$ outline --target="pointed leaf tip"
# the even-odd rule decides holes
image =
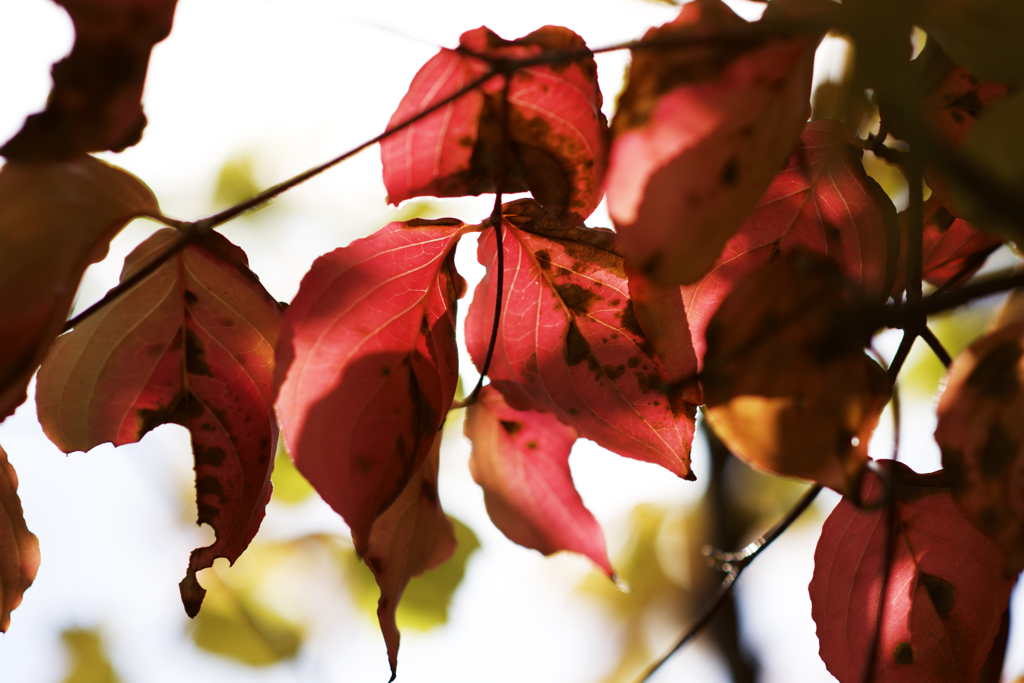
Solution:
[[[195,618],[199,612],[207,591],[198,582],[195,572],[190,568],[185,577],[179,584],[179,589],[182,601],[186,614],[191,618]]]

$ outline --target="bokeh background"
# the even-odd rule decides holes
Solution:
[[[176,426],[159,427],[137,444],[64,456],[41,433],[31,399],[0,427],[0,439],[18,473],[27,523],[40,539],[43,565],[0,644],[0,679],[6,683],[323,682],[388,680],[385,647],[375,620],[376,585],[353,553],[346,528],[279,453],[267,518],[250,549],[232,568],[223,560],[199,577],[210,593],[197,620],[186,618],[177,592],[191,548],[211,542],[212,531],[197,527],[188,433]],[[492,526],[466,466],[469,450],[457,413],[449,419],[441,463],[440,494],[445,510],[458,521],[460,549],[453,561],[411,583],[398,614],[403,633],[399,665],[400,681],[626,683],[669,648],[719,579],[699,554],[703,543],[739,547],[769,527],[807,486],[752,472],[700,434],[692,450],[697,483],[681,481],[655,466],[624,459],[581,440],[570,461],[579,492],[604,527],[613,562],[633,590],[623,593],[577,555],[546,557],[510,543]],[[348,3],[326,0],[180,0],[172,34],[153,53],[144,101],[149,123],[142,144],[106,159],[138,175],[154,190],[166,215],[189,220],[209,214],[359,144],[382,130],[417,69],[442,46],[455,46],[461,32],[484,24],[510,40],[549,23],[571,27],[593,47],[624,42],[676,16],[677,6],[641,0],[521,0],[511,3],[454,0]],[[832,681],[819,659],[807,591],[816,537],[837,496],[828,492],[739,579],[733,624],[728,619],[671,660],[654,681],[811,681]],[[388,207],[377,149],[373,148],[221,230],[248,253],[251,265],[276,299],[290,300],[313,259],[395,220],[449,215],[476,223],[489,213],[490,198],[419,201]],[[6,0],[0,4],[0,141],[16,133],[26,115],[42,109],[50,87],[49,67],[69,51],[74,35],[67,14],[49,0]],[[917,347],[901,380],[902,429],[899,457],[922,472],[939,468],[932,409],[943,368]],[[84,309],[115,283],[125,255],[157,226],[136,220],[114,242],[107,260],[89,269],[75,307]],[[829,37],[817,55],[818,112],[833,106],[848,54],[843,41]],[[990,299],[937,323],[936,333],[955,352],[980,333],[998,300]],[[609,118],[629,59],[620,51],[596,57]],[[472,286],[481,275],[472,235],[459,246],[456,265]],[[1010,680],[1024,672],[1024,632],[1014,619],[1007,662]],[[898,202],[903,200],[899,173],[870,157],[864,163]],[[871,447],[877,457],[891,457],[894,431],[888,411]],[[764,5],[740,0],[730,3],[748,19],[758,16]],[[882,356],[893,354],[899,335],[887,334],[875,341]],[[463,354],[463,381],[471,387],[477,375]],[[989,263],[1011,265],[1016,257],[1002,249]],[[602,206],[587,224],[611,225]],[[865,127],[872,125],[870,104],[854,102],[863,109]]]

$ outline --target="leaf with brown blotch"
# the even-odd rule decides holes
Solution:
[[[403,592],[410,579],[442,564],[455,552],[456,540],[452,524],[441,508],[437,490],[437,480],[442,433],[438,432],[428,447],[429,451],[399,495],[373,523],[363,559],[374,575],[381,590],[377,613],[381,629],[385,639],[392,675],[390,681],[395,680],[400,636],[396,621],[396,611]]]
[[[712,316],[737,282],[779,254],[804,249],[828,255],[837,262],[845,279],[867,296],[881,299],[889,290],[888,280],[899,249],[895,207],[875,181],[866,175],[860,161],[861,151],[853,145],[854,137],[840,122],[821,120],[807,124],[801,144],[790,158],[786,168],[773,180],[766,193],[735,235],[730,239],[709,272],[694,284],[681,287],[697,357],[702,361],[706,348],[705,331]]]
[[[595,63],[581,37],[564,27],[546,26],[516,41],[505,41],[485,27],[462,34],[458,50],[443,49],[418,72],[389,124],[390,129],[461,89],[490,70],[488,63],[473,54],[493,59],[528,59],[552,52],[580,53],[573,59],[553,64],[536,64],[516,70],[510,83],[508,131],[510,137],[502,192],[530,191],[553,218],[560,217],[568,224],[577,224],[589,216],[600,202],[607,154],[607,123],[601,111],[602,97],[597,81]],[[380,143],[385,183],[392,204],[417,196],[464,196],[496,191],[496,176],[502,161],[502,120],[504,104],[504,78],[496,77]]]
[[[272,409],[273,360],[281,317],[280,307],[248,268],[245,253],[216,232],[201,236],[129,291],[94,314],[56,341],[39,373],[36,397],[40,422],[48,437],[64,452],[85,451],[108,441],[118,445],[135,442],[160,424],[177,423],[190,431],[195,459],[198,524],[209,524],[217,534],[213,544],[192,551],[187,574],[179,586],[186,612],[195,617],[205,593],[195,574],[221,556],[233,562],[244,551],[260,526],[271,491],[270,477],[279,434]],[[127,256],[121,279],[126,280],[177,242],[178,232],[161,229]]]
[[[372,523],[391,504],[421,466],[452,403],[458,378],[458,355],[455,337],[456,300],[462,296],[466,285],[454,268],[454,245],[471,228],[454,219],[391,223],[372,235],[318,258],[304,279],[286,314],[277,351],[276,406],[286,444],[299,470],[350,526],[357,551],[364,554]]]
[[[938,404],[935,438],[941,449],[943,466],[949,471],[954,481],[953,495],[971,521],[1000,544],[1008,555],[1006,570],[1015,573],[1024,568],[1024,474],[1019,466],[1024,460],[1024,368],[1024,322],[1018,320],[992,332],[970,346],[955,359],[948,373],[945,390]]]
[[[634,312],[622,257],[614,243],[615,234],[608,230],[579,227],[566,228],[548,219],[544,210],[531,200],[520,200],[504,206],[504,287],[501,319],[488,376],[513,409],[548,411],[586,437],[623,456],[658,464],[679,476],[693,480],[688,457],[694,431],[695,405],[689,402],[690,389],[673,386],[650,341],[644,336]],[[491,338],[496,290],[497,249],[493,231],[487,231],[479,240],[478,260],[488,268],[471,304],[466,325],[466,346],[479,369]]]
[[[766,39],[762,45],[738,54],[730,41],[700,40],[677,47],[634,50],[628,85],[621,97],[612,126],[613,137],[607,179],[608,206],[629,263],[662,284],[693,284],[707,272],[798,143],[800,132],[808,118],[813,56],[821,36],[800,34],[789,38]],[[742,27],[746,24],[719,0],[685,4],[677,20],[647,32],[644,41],[691,37],[706,39]]]
[[[995,638],[1015,580],[1003,575],[1001,568],[1005,558],[1000,548],[966,519],[946,489],[936,484],[941,475],[918,475],[898,462],[880,461],[896,480],[896,540],[873,680],[877,683],[975,683]],[[825,522],[814,556],[814,572],[809,589],[821,656],[830,673],[842,683],[862,682],[876,628],[888,528],[885,505],[863,511],[844,498]],[[876,475],[865,476],[862,499],[877,500],[882,492]]]
[[[834,261],[813,252],[796,251],[779,257],[741,280],[713,317],[707,331],[708,349],[701,377],[707,402],[706,416],[714,431],[737,456],[751,464],[778,474],[813,480],[844,493],[858,478],[867,460],[868,441],[890,396],[890,383],[881,368],[861,351],[868,340],[868,332],[857,328],[847,285]]]
[[[25,399],[27,385],[53,340],[57,337],[67,317],[85,267],[106,257],[109,241],[135,216],[160,216],[156,198],[142,182],[126,172],[86,155],[69,162],[39,163],[8,162],[0,171],[0,344],[0,421],[10,415]]]
[[[942,204],[936,195],[932,195],[924,204],[922,242],[922,275],[924,280],[938,288],[963,272],[960,282],[966,282],[984,263],[989,254],[1003,244],[1003,239],[990,233],[979,230],[965,220],[953,216]],[[900,258],[892,295],[899,297],[906,286],[904,260]],[[898,215],[901,240],[905,249],[909,212],[903,211]]]
[[[34,581],[40,564],[39,540],[28,529],[24,519],[21,503],[17,494],[18,477],[4,450],[0,446],[0,633],[6,632],[10,625],[11,612],[20,605],[24,593]]]
[[[27,118],[20,132],[0,149],[0,154],[13,161],[63,161],[85,152],[120,151],[139,142],[146,123],[141,101],[151,51],[154,45],[166,38],[171,29],[177,0],[55,0],[70,13],[75,28],[76,38],[71,54],[53,66],[53,86],[44,111]]]
[[[464,432],[473,444],[469,465],[473,478],[483,489],[486,508],[492,521],[512,541],[547,555],[566,550],[586,555],[610,577],[614,576],[600,525],[584,504],[574,485],[568,462],[571,449],[578,436],[577,431],[546,412],[516,410],[507,404],[499,391],[488,385],[482,389],[476,402],[468,407]]]

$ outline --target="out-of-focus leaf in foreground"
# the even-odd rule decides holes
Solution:
[[[65,321],[85,268],[105,258],[110,240],[134,217],[160,215],[155,196],[140,180],[122,170],[88,156],[81,156],[72,161],[56,163],[7,163],[0,171],[0,421],[11,414],[25,400],[27,384]]]
[[[70,628],[61,632],[61,639],[69,660],[68,672],[62,683],[121,683],[122,679],[118,675],[107,655],[102,636],[97,629]]]
[[[10,625],[11,611],[20,605],[24,592],[34,581],[40,562],[39,544],[36,536],[29,531],[24,519],[21,503],[17,494],[18,482],[17,474],[8,460],[6,452],[0,446],[0,632],[6,632]]]

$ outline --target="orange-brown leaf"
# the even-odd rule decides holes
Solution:
[[[15,470],[9,462],[5,451],[0,446],[0,632],[6,632],[10,625],[11,611],[20,605],[24,592],[33,584],[40,562],[39,544],[36,536],[29,531],[24,520],[21,503],[17,494],[18,480]]]
[[[9,415],[26,399],[26,387],[53,340],[60,332],[86,266],[105,257],[110,239],[133,217],[159,214],[156,198],[142,182],[124,171],[85,155],[72,161],[55,163],[7,163],[0,171],[0,421]]]
[[[847,289],[835,262],[812,252],[797,251],[779,258],[742,280],[721,306],[708,327],[708,350],[702,374],[709,424],[736,455],[751,464],[779,474],[814,480],[845,493],[866,463],[868,442],[891,392],[888,381],[882,369],[861,351],[868,338],[865,332],[842,324],[851,319]]]
[[[194,617],[205,593],[194,576],[220,556],[234,562],[258,530],[272,489],[270,479],[278,433],[271,402],[274,354],[281,318],[279,306],[248,268],[245,253],[215,232],[198,238],[132,289],[58,339],[39,372],[37,395],[39,418],[47,435],[64,452],[85,451],[107,441],[119,445],[136,442],[151,429],[165,423],[181,424],[190,431],[195,459],[198,524],[208,523],[218,536],[212,545],[193,551],[186,576],[180,587],[186,611]],[[162,229],[138,247],[126,259],[122,282],[174,244],[177,232]]]

